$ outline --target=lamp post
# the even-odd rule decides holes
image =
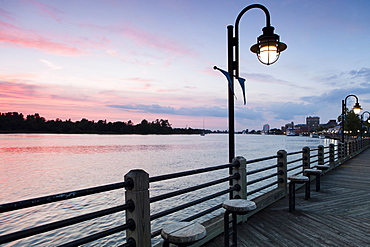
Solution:
[[[235,156],[235,136],[234,113],[234,77],[239,79],[239,22],[244,13],[251,9],[258,8],[264,11],[266,18],[266,25],[262,30],[264,33],[257,38],[257,43],[250,48],[251,51],[256,54],[260,62],[266,65],[270,65],[276,62],[280,56],[280,52],[284,51],[288,46],[280,41],[278,35],[274,33],[274,28],[270,24],[270,16],[269,12],[265,6],[258,4],[253,4],[244,8],[237,17],[235,23],[235,32],[234,30],[234,26],[230,25],[227,27],[228,45],[227,51],[228,53],[228,70],[230,86],[228,88],[228,109],[229,131],[229,161],[230,163]]]
[[[355,97],[356,101],[356,102],[353,108],[352,109],[355,114],[359,114],[362,109],[358,101],[358,97],[355,95],[351,95],[353,94],[346,96],[347,97],[343,100],[342,101],[342,134],[342,143],[344,143],[344,137],[345,119],[347,107],[346,108],[346,103],[347,99],[351,96]]]
[[[368,113],[369,115],[368,120],[367,118],[367,122],[370,124],[370,112],[368,111],[364,111],[361,115],[361,133],[360,131],[361,135],[361,140],[363,135],[362,133],[363,131],[363,118],[365,113]]]

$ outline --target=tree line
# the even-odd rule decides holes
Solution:
[[[203,130],[188,128],[184,129],[178,128],[172,128],[168,120],[160,119],[150,122],[144,119],[138,124],[135,124],[130,120],[126,122],[121,121],[113,122],[108,122],[105,120],[91,121],[85,118],[83,118],[79,121],[74,122],[69,119],[64,121],[58,118],[54,120],[47,120],[36,113],[32,115],[28,115],[25,117],[22,113],[14,112],[0,113],[0,133],[62,133],[73,134],[73,133],[80,134],[200,134]]]

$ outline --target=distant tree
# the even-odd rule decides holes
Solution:
[[[40,116],[38,113],[33,114],[35,115],[27,115],[26,120],[27,129],[32,131],[41,132],[46,130],[46,126],[45,122],[46,122],[45,118]]]
[[[174,130],[168,120],[161,119],[157,119],[151,122],[145,119],[143,119],[140,123],[136,125],[130,120],[127,123],[119,121],[112,123],[105,120],[99,120],[96,122],[83,118],[79,121],[73,122],[70,119],[63,121],[59,118],[47,121],[37,113],[33,115],[28,115],[25,119],[22,113],[12,112],[0,113],[0,132],[5,133],[17,133],[21,132],[38,133],[78,133],[121,134],[201,134],[201,129],[176,129]]]
[[[281,129],[273,128],[275,129],[271,129],[269,132],[270,134],[279,135],[283,135],[284,133]]]

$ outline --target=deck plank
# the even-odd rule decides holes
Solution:
[[[321,177],[321,192],[311,191],[311,198],[308,200],[304,200],[304,191],[301,187],[296,193],[296,210],[292,213],[288,213],[288,196],[282,199],[263,210],[250,217],[247,222],[238,225],[238,246],[288,246],[365,246],[370,246],[370,149],[367,150]],[[205,247],[217,247],[224,246],[223,234],[203,245]],[[313,181],[311,186],[315,186]]]

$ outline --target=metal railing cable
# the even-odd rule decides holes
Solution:
[[[131,186],[131,181],[125,181],[127,182],[122,182],[111,184],[95,187],[84,189],[57,194],[41,197],[25,200],[14,202],[3,204],[0,205],[0,213],[2,213],[20,209],[41,205],[70,199],[85,196],[94,194],[113,190]]]
[[[127,223],[123,225],[109,229],[106,230],[77,240],[58,246],[61,247],[69,247],[80,246],[80,245],[88,243],[113,234],[121,232],[128,229],[133,230],[135,229],[135,222],[131,219],[129,219]],[[126,244],[122,245],[125,246],[135,246],[134,242],[128,240]]]
[[[170,179],[178,178],[191,175],[194,175],[207,172],[219,170],[227,168],[236,167],[238,166],[238,162],[234,162],[233,164],[228,164],[217,166],[204,168],[187,171],[169,174],[152,177],[148,178],[150,183],[155,182],[162,181]]]
[[[156,219],[167,215],[178,211],[186,208],[206,201],[220,196],[236,190],[240,189],[240,185],[238,188],[238,185],[236,185],[231,188],[215,193],[210,195],[193,201],[188,203],[186,203],[176,207],[151,215],[150,218],[151,221]]]

